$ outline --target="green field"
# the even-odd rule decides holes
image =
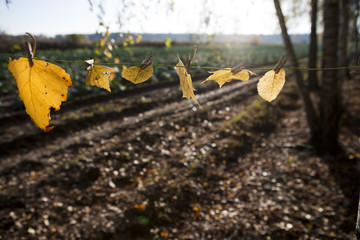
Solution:
[[[256,71],[256,69],[251,69],[253,67],[276,62],[279,57],[285,54],[285,50],[282,45],[270,45],[263,44],[259,45],[214,46],[198,46],[198,52],[191,71],[192,76],[204,72],[220,67],[231,67],[244,60],[248,69]],[[136,46],[132,47],[115,49],[112,53],[114,58],[119,58],[120,63],[115,65],[121,70],[122,65],[136,65],[140,64],[142,60],[149,56],[153,56],[154,73],[150,80],[145,84],[150,84],[165,81],[172,81],[177,80],[177,76],[173,67],[177,62],[177,53],[185,63],[187,53],[193,54],[193,46],[175,46],[168,49],[160,47],[151,47]],[[93,58],[97,59],[94,49],[78,49],[74,50],[40,50],[36,52],[36,58],[46,60],[62,67],[70,74],[74,86],[69,89],[69,95],[78,95],[101,92],[105,90],[92,87],[85,86],[86,69],[83,61]],[[21,56],[26,56],[26,52],[22,51],[13,54],[5,53],[0,53],[0,91],[1,95],[10,95],[17,94],[16,86],[12,78],[11,74],[7,69],[7,64],[9,57],[15,59]],[[122,78],[119,72],[111,85],[113,91],[125,89],[134,85]],[[305,44],[295,45],[298,57],[305,57],[308,53],[308,46]],[[105,65],[114,66],[111,60],[103,61],[98,62]]]

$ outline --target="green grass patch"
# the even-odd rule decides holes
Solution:
[[[284,110],[292,110],[300,107],[299,98],[296,85],[294,81],[291,80],[286,83],[284,88],[279,95],[276,100],[270,103],[264,100],[258,95],[243,103],[241,111],[226,124],[222,130],[218,133],[222,143],[222,149],[217,149],[210,154],[214,156],[217,161],[223,163],[224,161],[227,163],[236,162],[239,156],[247,152],[252,151],[259,139],[259,136],[263,136],[275,130],[276,127],[281,118],[284,114]]]
[[[275,127],[276,123],[280,117],[280,113],[277,105],[269,103],[264,100],[260,97],[256,96],[254,100],[241,112],[235,117],[231,121],[230,126],[234,129],[248,129],[249,131],[264,132],[271,130]]]

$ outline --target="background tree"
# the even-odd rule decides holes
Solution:
[[[290,64],[294,67],[293,71],[294,77],[298,87],[304,106],[306,114],[307,121],[309,126],[311,135],[311,140],[316,133],[317,120],[318,121],[316,112],[310,97],[309,93],[306,88],[302,75],[300,71],[297,67],[299,66],[291,40],[286,27],[284,15],[283,15],[279,0],[274,0],[275,7],[282,33],[282,35],[286,51],[290,60]]]
[[[308,67],[311,68],[316,68],[317,66],[317,19],[318,5],[318,1],[316,0],[311,0],[311,26],[310,39],[309,52],[309,56]],[[318,88],[317,73],[316,71],[311,71],[311,69],[308,73],[308,86],[309,90],[314,90]]]
[[[338,139],[340,119],[343,111],[341,98],[342,80],[338,75],[339,70],[323,70],[320,90],[318,94],[320,100],[317,105],[317,112],[315,109],[316,102],[311,99],[307,91],[302,77],[300,71],[294,68],[294,74],[297,85],[304,104],[311,136],[310,140],[312,144],[319,153],[332,153],[336,152],[340,149]],[[341,18],[339,17],[340,13],[340,1],[325,0],[323,8],[324,27],[323,42],[323,47],[322,68],[329,68],[337,67],[339,63],[337,55],[339,50],[339,34],[340,18],[342,21],[342,25],[346,24],[346,4],[342,3]],[[290,60],[291,67],[298,67],[298,65],[291,41],[288,34],[279,0],[274,0],[274,4],[279,21],[286,50]],[[346,39],[343,43],[346,44]]]
[[[351,49],[352,53],[353,54],[358,55],[353,57],[355,57],[355,59],[359,54],[358,45],[359,39],[358,35],[359,35],[358,25],[358,21],[360,12],[360,2],[357,0],[352,0],[350,6],[349,5],[350,11],[349,11],[351,15],[350,14],[351,22],[350,20],[351,28],[350,33],[352,45]]]
[[[342,0],[344,1],[340,1],[340,30],[339,35],[339,53],[338,55],[339,59],[339,63],[338,63],[340,67],[344,67],[350,65],[348,64],[347,47],[348,47],[349,23],[350,18],[349,15],[349,0]],[[347,70],[345,69],[341,69],[343,70],[339,70],[339,77],[343,79],[346,79],[349,75]]]
[[[319,120],[316,129],[316,133],[313,137],[313,144],[319,151],[332,153],[339,150],[338,137],[340,119],[343,111],[342,104],[342,79],[338,77],[338,70],[322,70],[322,79],[321,90],[319,94],[320,100],[318,107],[319,111]],[[323,45],[322,52],[323,50],[322,65],[323,68],[332,68],[338,66],[338,60],[337,56],[339,47],[338,40],[339,36],[340,16],[339,5],[340,1],[325,0],[323,14],[324,22]]]

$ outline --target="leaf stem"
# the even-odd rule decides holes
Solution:
[[[33,50],[32,51],[34,57],[36,50],[36,38],[30,33],[26,32],[26,34],[28,34],[33,40]]]
[[[276,74],[280,71],[280,70],[285,64],[287,60],[285,57],[286,56],[281,56],[274,68],[273,70],[274,70]]]

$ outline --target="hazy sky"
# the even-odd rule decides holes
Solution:
[[[211,33],[238,34],[274,34],[280,32],[272,0],[176,0],[149,0],[145,1],[137,0],[103,0],[103,8],[105,12],[104,19],[105,24],[110,25],[110,32],[165,33]],[[81,33],[95,33],[99,26],[98,15],[100,11],[98,4],[100,0],[93,0],[94,4],[93,12],[90,8],[89,0],[12,0],[9,6],[6,6],[5,1],[1,0],[0,7],[0,31],[9,34],[19,35],[28,32],[35,34],[43,34],[49,36],[54,36],[58,34]],[[309,33],[308,15],[290,26],[290,33]],[[209,12],[211,17],[209,25],[205,28],[204,20]],[[168,6],[174,1],[173,10]],[[123,22],[120,28],[119,19]],[[129,6],[124,8],[123,2]],[[285,5],[284,12],[288,11]]]

